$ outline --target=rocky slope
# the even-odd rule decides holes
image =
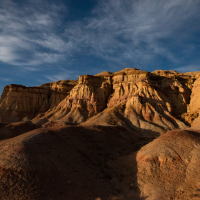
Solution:
[[[36,117],[33,121],[35,123],[43,124],[49,121],[61,121],[65,123],[71,123],[75,124],[84,122],[84,121],[100,112],[106,108],[107,99],[111,93],[112,88],[111,87],[111,77],[103,77],[88,75],[84,75],[79,77],[79,81],[77,85],[70,91],[70,93],[59,105],[45,113]]]
[[[78,84],[73,89],[67,97],[56,107],[43,114],[40,115],[33,119],[33,123],[38,124],[43,124],[51,122],[59,122],[76,124],[86,122],[86,124],[105,125],[120,125],[142,133],[150,132],[155,135],[161,134],[167,131],[179,128],[186,128],[185,119],[182,114],[187,112],[187,107],[190,101],[190,97],[192,85],[196,79],[194,75],[183,74],[173,71],[156,71],[151,73],[132,68],[128,68],[115,73],[105,72],[93,76],[89,75],[80,76]]]
[[[157,200],[180,199],[185,200],[194,199],[196,200],[200,198],[200,182],[199,184],[200,159],[199,155],[200,151],[200,131],[192,129],[190,130],[177,130],[171,131],[161,136],[143,147],[138,151],[109,162],[116,174],[118,174],[117,178],[124,177],[121,178],[121,182],[127,195],[127,199],[134,199],[136,193],[138,190],[140,199],[151,200]]]
[[[0,101],[1,108],[8,107],[0,112],[1,119],[18,120],[28,116],[24,121],[12,123],[0,122],[0,189],[1,199],[27,199],[34,200],[50,199],[117,200],[125,200],[129,199],[140,200],[196,199],[200,198],[200,186],[199,182],[200,166],[199,148],[200,144],[199,91],[199,72],[193,73],[179,73],[175,71],[164,71],[158,70],[151,73],[135,69],[125,69],[115,73],[103,72],[94,76],[90,75],[80,76],[78,83],[74,82],[70,84],[68,81],[46,84],[36,87],[38,92],[33,93],[34,88],[27,88],[17,89],[13,86],[6,87]],[[21,108],[26,108],[23,102],[29,102],[30,106],[34,105],[34,115],[28,115],[33,111],[29,109],[24,116]],[[31,117],[38,114],[34,119],[28,121]],[[66,96],[59,97],[63,92]],[[36,98],[33,102],[29,100]]]
[[[147,142],[141,139],[136,135],[128,131],[124,128],[114,127],[73,126],[64,126],[57,128],[41,128],[30,131],[14,137],[15,132],[18,126],[22,127],[26,125],[12,124],[13,129],[10,130],[10,139],[0,141],[0,192],[2,200],[13,199],[27,200],[60,199],[58,200],[67,199],[73,200],[80,199],[84,200],[115,199],[126,199],[126,194],[123,190],[123,186],[112,168],[108,162],[136,150]],[[0,128],[0,135],[3,133]]]
[[[18,121],[31,119],[40,113],[46,112],[50,108],[52,108],[59,104],[69,93],[69,92],[77,83],[77,81],[70,81],[65,80],[61,81],[53,82],[36,87],[26,87],[21,85],[17,85],[11,84],[9,86],[5,86],[0,100],[0,122],[18,122]]]

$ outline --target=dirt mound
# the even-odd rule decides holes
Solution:
[[[0,126],[0,141],[3,140],[15,137],[22,134],[37,128],[38,128],[40,127],[36,125],[31,122],[32,121],[25,122],[21,121],[23,122],[10,123],[10,124],[5,123],[1,123]]]
[[[199,184],[200,176],[200,159],[199,155],[200,151],[200,130],[179,130],[171,131],[161,136],[143,147],[137,152],[131,154],[120,158],[116,162],[111,161],[111,165],[116,172],[121,175],[117,178],[121,178],[121,182],[127,192],[128,199],[134,199],[134,195],[137,191],[141,199],[152,200],[185,199],[200,199],[200,182]]]
[[[13,138],[6,140],[0,142],[0,187],[1,199],[68,199],[72,200],[79,199],[91,200],[98,199],[125,199],[125,195],[122,184],[118,189],[119,180],[115,178],[117,176],[111,167],[108,161],[116,159],[136,150],[147,142],[137,136],[132,132],[127,131],[125,128],[116,127],[74,126],[64,126],[57,128],[44,128],[36,129]]]

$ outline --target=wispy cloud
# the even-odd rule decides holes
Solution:
[[[58,28],[61,24],[62,16],[60,13],[64,10],[66,13],[66,9],[61,5],[48,4],[43,1],[27,1],[26,3],[18,4],[10,0],[6,0],[8,1],[1,2],[0,13],[0,60],[6,63],[17,65],[39,65],[39,64],[56,62],[60,59],[64,59],[67,55],[69,48],[66,48],[71,45],[62,40],[62,35],[57,34]]]
[[[188,41],[195,32],[200,32],[200,28],[190,23],[200,19],[200,2],[193,0],[189,1],[185,0],[179,0],[175,1],[171,0],[166,1],[162,0],[156,0],[152,1],[144,0],[137,1],[123,0],[111,0],[107,1],[100,1],[93,13],[95,17],[86,19],[83,23],[77,22],[65,29],[66,36],[77,49],[84,52],[98,56],[106,60],[111,60],[120,63],[129,60],[133,63],[146,63],[157,60],[155,59],[160,56],[165,58],[174,63],[178,63],[182,60],[177,53],[182,54],[184,49],[183,46],[187,47]],[[180,52],[173,52],[176,48]]]
[[[156,62],[158,57],[164,58],[173,63],[180,63],[184,61],[184,56],[189,53],[184,50],[191,47],[191,37],[195,34],[200,32],[200,28],[198,25],[200,18],[200,1],[196,0],[167,0],[156,0],[152,1],[146,0],[105,0],[99,1],[95,8],[91,11],[92,15],[81,20],[77,21],[64,21],[61,13],[66,13],[70,11],[64,5],[60,5],[51,4],[41,0],[34,1],[28,1],[21,5],[8,0],[1,3],[0,12],[0,61],[10,64],[24,66],[24,69],[37,70],[39,65],[66,62],[70,62],[75,55],[92,55],[110,62],[116,63],[122,65],[128,61],[134,64],[145,64],[151,62]],[[51,80],[63,78],[63,75],[55,75],[47,78]],[[196,48],[190,49],[193,53]]]
[[[66,80],[66,79],[68,80],[78,78],[78,77],[80,74],[76,71],[70,70],[72,71],[68,70],[62,69],[56,74],[52,75],[45,75],[45,77],[49,80],[53,82],[54,81],[62,80]]]
[[[0,81],[10,81],[12,79],[0,77]]]
[[[185,66],[173,69],[179,72],[191,72],[200,71],[200,65],[187,65],[189,66]]]

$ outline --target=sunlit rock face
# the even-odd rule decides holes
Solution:
[[[106,78],[96,76],[88,75],[84,75],[79,77],[79,81],[77,85],[73,88],[68,96],[56,107],[33,120],[34,123],[43,123],[49,121],[60,121],[70,123],[81,123],[105,109],[107,103],[107,99],[111,93],[111,82],[110,78]]]
[[[174,116],[173,113],[175,112],[177,117],[184,112],[187,107],[187,92],[191,93],[189,89],[188,89],[173,76],[171,78],[166,75],[165,76],[161,76],[147,72],[141,71],[137,69],[125,69],[112,75],[113,93],[109,97],[107,107],[103,112],[92,118],[87,121],[86,124],[95,124],[108,125],[108,124],[125,126],[134,130],[141,134],[148,132],[156,134],[162,134],[169,130],[172,130],[178,128],[186,128],[186,125]],[[183,79],[187,83],[189,79],[189,76],[188,79]],[[180,104],[180,106],[174,106]]]
[[[193,128],[194,127],[200,127],[200,114],[199,116],[200,110],[200,73],[196,75],[197,80],[195,81],[192,89],[191,100],[189,105],[188,106],[188,112],[186,114],[187,120],[191,123],[192,123]]]
[[[180,73],[175,71],[159,70],[152,72],[143,71],[133,68],[126,68],[126,69],[113,73],[107,71],[96,75],[84,75],[80,76],[78,82],[74,81],[61,81],[45,84],[41,86],[27,88],[23,86],[19,86],[13,85],[5,87],[1,100],[1,121],[17,121],[31,119],[36,116],[33,120],[33,123],[40,124],[45,124],[51,122],[57,122],[73,124],[79,124],[88,121],[88,123],[114,125],[119,124],[140,132],[150,131],[161,134],[177,128],[186,128],[186,125],[191,124],[191,120],[188,120],[187,109],[191,110],[195,101],[190,99],[193,83],[197,84],[198,73]]]
[[[69,93],[69,92],[77,83],[77,81],[71,81],[63,80],[65,81],[60,81],[44,84],[40,86],[36,87],[27,87],[20,85],[10,84],[9,86],[5,86],[3,92],[1,96],[0,105],[0,122],[14,122],[31,119],[40,113],[46,112],[50,108],[52,108],[59,104]]]
[[[136,131],[145,132],[151,131],[158,134],[161,134],[177,128],[186,128],[185,119],[187,118],[183,114],[187,112],[187,107],[190,101],[191,88],[196,78],[196,74],[184,74],[174,71],[165,71],[159,70],[151,73],[133,68],[127,68],[116,73],[107,72],[103,72],[94,76],[90,75],[86,75],[80,76],[78,84],[73,88],[68,96],[57,106],[45,113],[36,117],[33,121],[35,123],[44,124],[49,122],[61,121],[59,122],[74,124],[86,122],[90,124],[123,125]]]
[[[141,192],[141,198],[148,197],[148,199],[191,199],[194,197],[199,197],[200,193],[199,191],[200,187],[199,179],[200,159],[199,155],[200,151],[200,134],[199,130],[175,130],[165,134],[142,148],[139,151],[136,156],[137,166],[137,180],[139,188]]]

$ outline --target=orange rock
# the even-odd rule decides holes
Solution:
[[[79,81],[77,85],[72,89],[70,93],[58,106],[53,109],[46,112],[42,118],[38,117],[37,117],[32,121],[35,123],[44,123],[44,118],[46,118],[50,121],[63,121],[69,123],[81,123],[85,121],[89,118],[95,115],[100,112],[104,109],[106,108],[107,100],[108,97],[111,93],[111,89],[110,78],[105,78],[96,76],[88,75],[84,75],[79,77]]]
[[[70,90],[76,85],[77,81],[58,81],[56,82],[49,83],[36,87],[27,87],[20,85],[11,84],[5,87],[2,94],[0,102],[0,122],[14,122],[21,121],[23,118],[27,120],[32,118],[36,115],[40,113],[46,112],[50,108],[52,108],[59,104],[69,93]]]

